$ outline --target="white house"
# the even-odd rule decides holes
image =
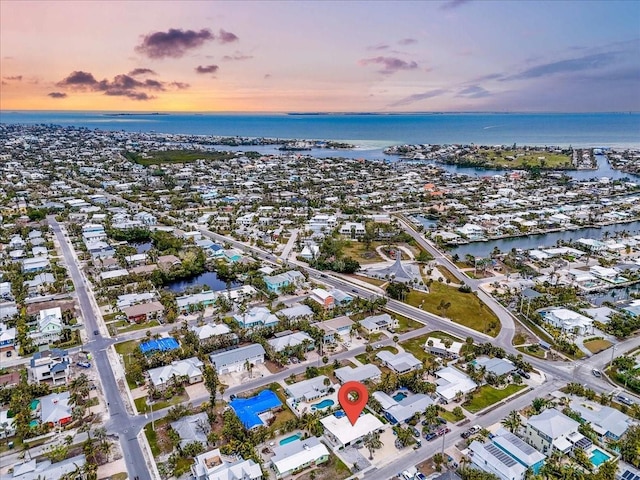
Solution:
[[[30,333],[29,335],[37,345],[44,345],[60,340],[63,328],[61,307],[55,307],[48,309],[44,309],[39,312],[39,318],[36,330]]]
[[[436,394],[443,399],[448,402],[453,400],[459,392],[465,394],[474,390],[477,388],[477,384],[461,371],[453,367],[446,367],[434,372],[437,378],[436,383]]]
[[[263,480],[262,472],[260,465],[251,460],[245,460],[241,457],[235,455],[233,458],[222,455],[219,448],[211,451],[203,453],[195,457],[194,462],[191,468],[195,480]]]
[[[259,344],[252,344],[242,347],[233,348],[222,351],[212,353],[209,358],[219,374],[223,374],[235,372],[241,372],[246,369],[245,364],[254,364],[264,363],[265,349]]]
[[[561,452],[566,453],[570,451],[572,447],[572,443],[568,440],[569,436],[575,436],[578,432],[579,423],[555,409],[551,408],[529,418],[526,425],[525,441],[544,454],[549,455],[554,448]]]
[[[28,373],[29,381],[33,383],[51,382],[52,386],[65,385],[69,379],[70,373],[70,363],[67,350],[53,349],[49,351],[36,352],[31,359],[28,369]]]
[[[171,364],[155,368],[148,370],[149,379],[155,388],[160,389],[164,389],[174,381],[174,377],[181,383],[187,382],[189,385],[203,381],[203,374],[201,369],[203,364],[197,357],[193,357],[182,360],[170,362]]]
[[[566,332],[573,333],[580,335],[593,334],[593,321],[592,319],[581,314],[565,308],[555,308],[539,312],[545,318],[543,319],[552,325]]]
[[[382,350],[376,354],[376,357],[387,367],[399,374],[403,374],[419,368],[422,366],[422,362],[419,360],[412,354],[408,352],[401,352],[394,354],[386,350]]]
[[[492,443],[484,443],[474,440],[469,446],[469,455],[471,459],[471,465],[479,469],[497,476],[501,480],[523,480],[527,468],[518,462],[498,447]]]
[[[367,413],[360,416],[353,426],[346,415],[339,418],[332,414],[320,420],[325,429],[325,437],[332,443],[334,451],[353,444],[367,435],[376,431],[383,431],[384,425],[377,417],[370,413]]]
[[[327,395],[329,390],[332,386],[331,382],[325,382],[329,378],[321,374],[320,376],[298,382],[286,387],[285,391],[293,401],[301,401],[308,402]]]
[[[200,326],[191,326],[190,328],[196,335],[200,341],[208,339],[212,337],[229,334],[231,331],[229,327],[225,324],[221,323],[222,324],[207,324]]]
[[[271,459],[271,464],[277,478],[282,478],[300,471],[312,465],[319,465],[329,460],[329,452],[325,445],[321,443],[317,437],[308,437],[310,438],[296,440],[287,444],[273,448],[273,456]]]
[[[442,339],[434,337],[429,337],[425,343],[424,348],[428,353],[446,358],[454,359],[459,357],[461,349],[464,344],[462,342],[450,341],[450,345],[448,347]]]

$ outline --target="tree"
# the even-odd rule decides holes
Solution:
[[[386,290],[388,295],[393,299],[399,300],[403,300],[410,291],[410,287],[404,283],[398,282],[392,282],[387,285]]]
[[[522,423],[521,416],[517,410],[513,410],[501,421],[502,425],[508,429],[512,433],[517,432]]]
[[[373,453],[378,449],[382,448],[383,444],[380,438],[380,432],[373,432],[365,436],[364,441],[364,446],[368,449],[369,453],[369,460],[373,460]]]
[[[620,439],[619,443],[620,453],[623,460],[632,464],[637,467],[640,467],[640,425],[633,425],[628,428],[624,436]]]
[[[545,399],[539,397],[535,397],[537,398],[534,398],[531,405],[533,410],[535,414],[538,414],[542,412],[548,405],[548,401]]]

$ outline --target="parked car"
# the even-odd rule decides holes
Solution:
[[[99,335],[99,331],[98,330],[94,330],[94,335]]]
[[[593,368],[592,373],[595,377],[600,378],[601,376],[601,372],[599,370],[595,369],[594,370]]]
[[[7,351],[6,353],[6,357],[11,357],[12,355],[12,351]]]
[[[530,379],[530,374],[522,370],[518,370],[516,373],[522,377],[527,378],[525,379]]]
[[[444,418],[440,417],[437,417],[437,420],[440,424],[445,425],[447,422]]]
[[[418,438],[420,437],[420,433],[417,428],[413,427],[415,428],[412,428],[412,432],[414,436]]]
[[[416,450],[420,448],[421,448],[422,445],[420,441],[418,440],[414,446],[413,449]]]
[[[84,368],[89,368],[91,367],[91,363],[89,362],[84,362],[80,361],[75,364],[78,366]]]
[[[630,398],[620,394],[615,397],[618,401],[628,406],[630,406],[634,404],[634,401]]]
[[[461,437],[466,439],[478,432],[483,428],[478,425],[474,425],[474,426],[470,428],[462,433],[461,432]]]
[[[425,435],[425,439],[428,441],[430,441],[434,440],[439,435],[435,434],[437,433],[431,432]]]

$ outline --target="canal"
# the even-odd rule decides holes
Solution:
[[[216,272],[205,272],[189,279],[176,280],[167,284],[166,287],[173,292],[179,294],[191,287],[201,286],[206,286],[213,291],[219,291],[227,289],[227,283],[219,279]],[[230,288],[240,287],[243,284],[239,282],[231,282]]]

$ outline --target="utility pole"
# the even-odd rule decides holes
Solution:
[[[609,368],[611,368],[613,360],[614,360],[616,347],[615,343],[612,347],[611,358],[609,365]]]

